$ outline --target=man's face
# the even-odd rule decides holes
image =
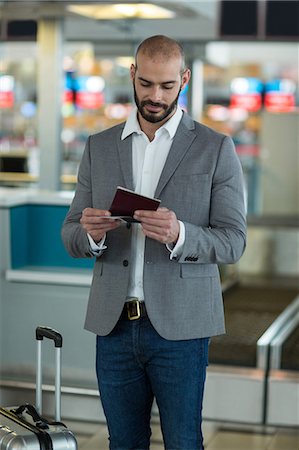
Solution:
[[[168,104],[160,102],[153,102],[150,100],[139,100],[136,90],[135,83],[133,83],[134,95],[134,99],[138,110],[141,116],[147,121],[153,123],[158,123],[168,119],[176,110],[178,100],[180,91],[178,93],[175,99],[172,103]]]
[[[160,59],[154,60],[139,54],[138,58],[137,67],[132,65],[131,70],[131,77],[133,81],[134,95],[137,108],[142,118],[148,122],[162,124],[168,120],[174,113],[176,109],[179,95],[182,88],[188,83],[190,75],[188,70],[181,75],[181,62],[180,58],[175,58],[165,61]]]

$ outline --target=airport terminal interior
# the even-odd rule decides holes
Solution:
[[[63,247],[60,236],[61,225],[73,197],[79,164],[88,136],[126,120],[134,103],[129,71],[137,45],[146,37],[163,33],[182,42],[192,75],[189,85],[180,93],[179,105],[196,120],[232,137],[243,169],[246,191],[248,233],[246,250],[238,263],[219,267],[224,301],[227,334],[211,339],[203,409],[205,445],[206,450],[299,450],[299,58],[299,1],[273,0],[243,1],[197,0],[113,1],[48,0],[24,1],[0,0],[0,392],[0,407],[35,402],[35,381],[36,357],[35,328],[40,325],[51,326],[63,335],[62,368],[62,420],[75,432],[80,450],[108,450],[107,431],[98,393],[94,367],[95,336],[83,329],[93,264],[92,260],[71,259]],[[54,408],[54,358],[52,344],[44,342],[44,415],[52,416]],[[157,407],[154,403],[152,414],[152,450],[163,450]]]

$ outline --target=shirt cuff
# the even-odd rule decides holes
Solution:
[[[170,251],[170,260],[174,260],[178,259],[181,255],[183,251],[183,246],[185,242],[185,226],[183,222],[179,221],[180,228],[179,235],[178,239],[175,245],[173,244],[166,244],[167,249]]]
[[[87,233],[87,238],[88,236],[89,243],[91,250],[92,254],[96,256],[100,256],[107,247],[107,246],[104,245],[106,237],[106,234],[102,239],[102,240],[97,243],[95,243],[95,242],[91,236]]]

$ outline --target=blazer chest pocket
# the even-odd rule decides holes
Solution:
[[[186,221],[192,223],[198,223],[198,213],[206,215],[209,209],[211,193],[211,178],[209,174],[196,174],[192,173],[188,174],[176,174],[169,184],[169,189],[167,192],[168,198],[164,200],[165,206],[174,210],[180,220]]]
[[[185,185],[200,186],[204,183],[208,183],[210,177],[208,173],[187,173],[185,174],[178,174],[173,177],[172,181],[176,186]]]
[[[185,264],[181,264],[180,270],[180,274],[181,278],[190,278],[211,277],[218,277],[219,275],[218,269],[217,265],[213,264],[197,264],[183,263]]]

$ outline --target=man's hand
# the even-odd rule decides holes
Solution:
[[[164,244],[175,244],[177,241],[179,236],[180,226],[176,216],[174,212],[164,207],[162,207],[157,209],[157,211],[151,211],[141,210],[135,211],[134,216],[135,219],[141,222],[142,227],[144,234],[148,237],[156,240]]]
[[[119,227],[121,223],[119,220],[109,219],[111,215],[110,211],[93,208],[85,208],[82,213],[81,217],[80,222],[85,231],[89,234],[96,243],[100,241],[105,235],[109,231],[115,229]]]

